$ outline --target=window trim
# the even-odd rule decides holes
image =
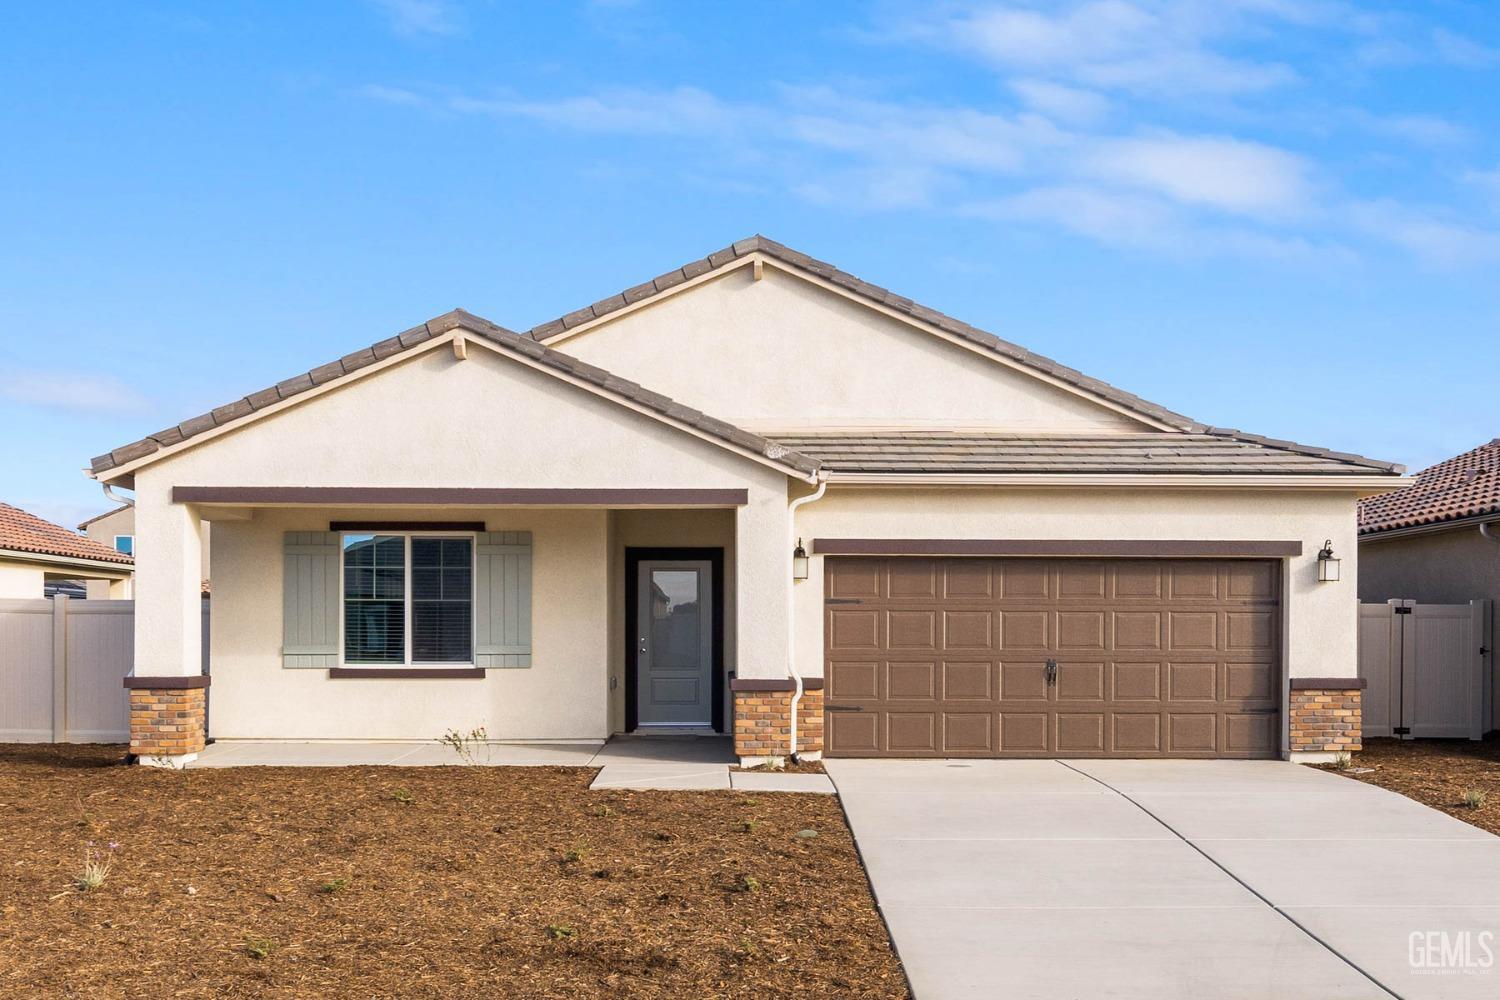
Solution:
[[[134,553],[134,536],[132,532],[131,534],[117,534],[113,536],[113,546],[116,552],[123,554],[130,555],[133,559]],[[120,550],[119,543],[121,539],[130,539],[130,546],[129,550]]]
[[[383,670],[396,671],[450,670],[461,667],[476,668],[477,628],[478,617],[477,600],[477,577],[478,533],[473,531],[375,530],[344,530],[339,532],[339,623],[338,668],[365,671]],[[346,596],[345,539],[351,536],[393,536],[403,538],[403,661],[399,663],[373,663],[348,660],[346,656],[346,621],[345,610]],[[464,538],[470,540],[470,658],[458,661],[413,661],[412,620],[412,538]]]

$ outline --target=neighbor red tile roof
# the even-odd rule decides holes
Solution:
[[[67,558],[108,562],[129,565],[134,563],[132,558],[110,547],[40,518],[14,506],[0,502],[0,550],[6,550]]]
[[[1500,437],[1485,444],[1421,471],[1411,486],[1361,500],[1359,504],[1359,534],[1366,535],[1397,529],[1471,518],[1500,513]]]

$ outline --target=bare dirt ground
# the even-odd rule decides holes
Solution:
[[[122,765],[120,747],[0,746],[0,996],[153,997],[905,997],[909,995],[835,797],[768,793],[587,791],[592,770],[556,768],[239,768],[168,772]],[[86,892],[72,885],[89,846],[112,861],[103,885]]]

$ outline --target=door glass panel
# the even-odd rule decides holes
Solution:
[[[651,574],[651,670],[656,671],[697,671],[702,664],[702,625],[699,602],[699,573],[695,570],[654,570]]]

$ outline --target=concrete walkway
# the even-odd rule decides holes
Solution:
[[[1469,941],[1475,963],[1485,959],[1480,934],[1500,960],[1500,839],[1392,793],[1351,780],[1280,762],[1146,761],[836,761],[828,762],[881,907],[919,1000],[974,998],[1299,998],[1455,998],[1500,996],[1500,968],[1414,967],[1411,935],[1419,934],[1418,964],[1441,955],[1424,951],[1428,943]]]
[[[729,766],[736,762],[728,737],[668,736],[624,736],[601,742],[566,744],[489,744],[474,751],[477,763],[492,766],[569,766],[601,768],[590,788],[739,790],[833,793],[833,785],[824,774],[732,773]],[[188,768],[214,768],[244,766],[296,766],[329,767],[359,765],[408,766],[442,766],[462,763],[453,749],[436,743],[364,742],[219,741],[207,747]]]

